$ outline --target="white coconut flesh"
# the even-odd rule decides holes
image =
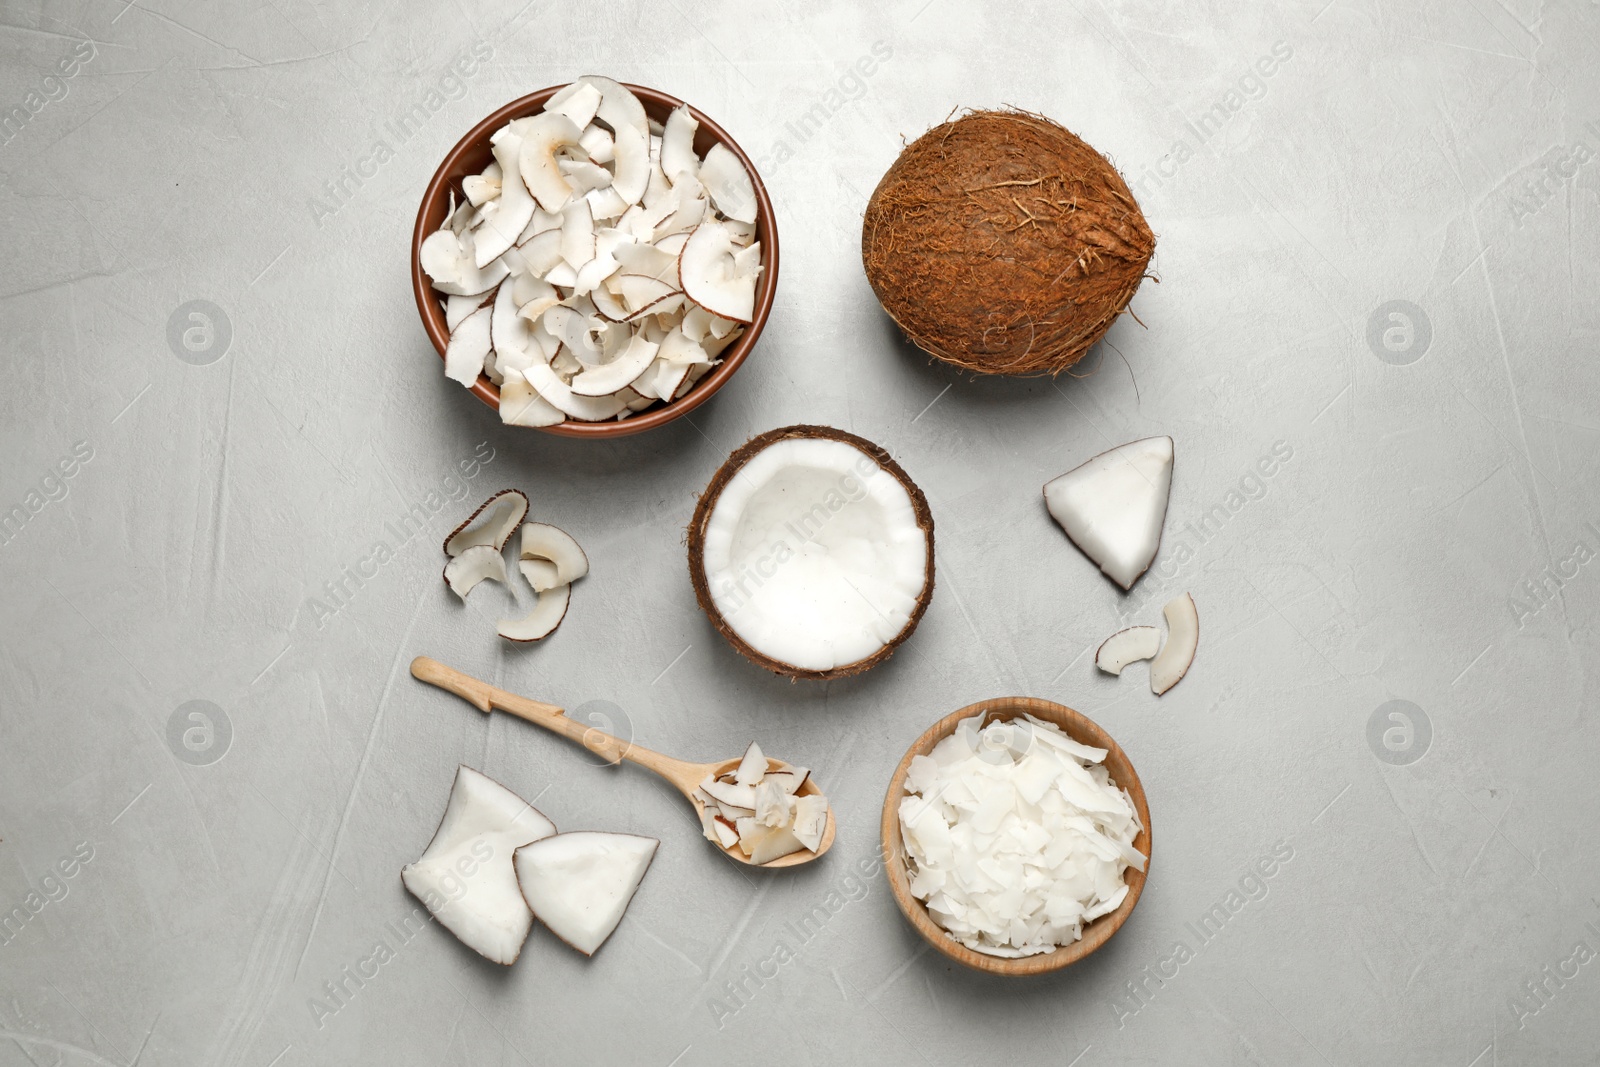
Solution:
[[[1152,691],[1158,695],[1163,694],[1182,680],[1192,662],[1197,649],[1199,629],[1197,608],[1191,594],[1185,593],[1164,605],[1163,613],[1168,629],[1166,643],[1151,664],[1150,677]]]
[[[558,527],[544,523],[527,523],[522,526],[519,555],[522,560],[548,561],[554,568],[557,582],[570,583],[586,575],[589,566],[587,557],[574,537]]]
[[[1107,451],[1043,486],[1047,509],[1079,549],[1124,590],[1130,589],[1156,557],[1168,503],[1174,454],[1172,438],[1163,436],[1135,441]]]
[[[449,560],[444,570],[444,577],[451,590],[464,601],[473,588],[484,580],[491,579],[504,584],[508,581],[505,561],[498,547],[491,545],[477,545],[468,548]]]
[[[1147,858],[1132,846],[1143,827],[1130,795],[1112,780],[1103,762],[1107,751],[1075,742],[1052,723],[1031,717],[983,726],[983,715],[966,720],[928,754],[912,757],[898,813],[911,894],[925,903],[929,917],[957,941],[978,952],[1009,958],[1043,953],[1081,938],[1084,925],[1119,908],[1127,896],[1126,869],[1145,870]]]
[[[529,614],[520,619],[500,620],[496,632],[503,638],[516,642],[533,642],[541,640],[554,631],[564,618],[570,602],[570,585],[562,584],[537,593],[537,602]]]
[[[825,671],[867,659],[895,640],[910,623],[926,581],[927,542],[906,487],[851,443],[819,438],[790,438],[777,441],[756,454],[727,482],[713,508],[705,530],[703,566],[712,600],[720,617],[751,649],[783,664],[809,671]]]
[[[714,144],[703,158],[693,150],[698,121],[681,105],[658,126],[626,85],[590,75],[555,92],[541,113],[512,120],[490,136],[493,163],[461,182],[465,197],[457,207],[454,190],[444,224],[420,245],[419,262],[446,304],[446,375],[470,389],[482,376],[501,388],[500,416],[507,424],[546,428],[570,419],[589,423],[622,418],[687,396],[753,317],[764,252],[755,237],[757,202],[753,180],[735,151]],[[669,359],[652,350],[693,316],[695,327],[681,332]],[[493,314],[477,317],[491,303]]]
[[[1095,661],[1097,667],[1104,672],[1118,677],[1130,663],[1154,658],[1161,648],[1160,631],[1154,626],[1140,625],[1121,630],[1105,640],[1097,651]]]
[[[619,925],[660,844],[654,839],[628,834],[584,831],[552,835],[519,850],[515,856],[516,879],[528,909],[559,938],[586,955],[594,954]]]
[[[502,491],[490,497],[446,539],[444,548],[447,555],[453,557],[461,555],[465,550],[478,545],[490,545],[498,552],[507,542],[527,513],[529,499],[521,491],[513,489]]]
[[[496,963],[509,965],[515,961],[531,927],[532,915],[518,885],[513,856],[518,848],[557,834],[554,824],[510,790],[471,768],[460,766],[456,776],[444,816],[421,858],[401,870],[404,887],[423,902],[433,916],[470,948]]]

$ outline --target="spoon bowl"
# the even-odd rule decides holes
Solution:
[[[695,809],[697,824],[703,820],[703,804],[694,794],[704,778],[731,772],[740,765],[741,757],[706,763],[695,763],[672,758],[615,737],[567,717],[563,708],[507,692],[425,656],[413,659],[410,672],[420,680],[457,695],[486,714],[498,709],[530,721],[576,742],[611,765],[625,760],[647,768],[673,785]],[[815,860],[827,852],[835,840],[836,822],[830,805],[824,833],[816,851],[800,851],[757,865],[735,845],[729,848],[715,846],[732,860],[747,866],[773,869],[796,866]],[[796,795],[815,795],[821,792],[809,776]],[[768,759],[769,771],[782,761]]]

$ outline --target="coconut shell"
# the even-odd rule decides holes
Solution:
[[[698,603],[714,627],[741,655],[763,669],[795,679],[827,680],[853,676],[884,662],[915,630],[932,599],[935,577],[933,517],[925,495],[900,465],[880,446],[856,435],[828,426],[800,424],[774,429],[754,437],[728,457],[699,498],[687,532],[688,563],[692,586]],[[907,490],[917,522],[926,539],[925,583],[905,626],[893,639],[867,658],[825,670],[810,670],[779,661],[753,648],[730,626],[715,606],[704,568],[705,533],[713,511],[725,487],[745,464],[766,448],[782,440],[793,438],[827,439],[852,445],[872,459]]]
[[[863,216],[862,255],[867,278],[886,312],[913,342],[935,357],[971,371],[994,374],[1056,374],[1078,361],[1128,306],[1146,272],[1156,241],[1125,181],[1100,153],[1062,126],[1042,116],[1021,111],[975,111],[935,127],[906,147],[878,184]]]

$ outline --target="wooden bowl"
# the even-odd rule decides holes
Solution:
[[[935,948],[948,957],[974,969],[993,974],[1016,977],[1049,973],[1081,960],[1103,945],[1127,921],[1141,894],[1148,874],[1128,867],[1124,877],[1129,891],[1118,909],[1085,925],[1080,940],[1051,952],[1020,958],[1004,958],[977,952],[953,939],[931,919],[924,906],[910,891],[898,812],[911,762],[916,755],[927,755],[937,743],[953,733],[961,721],[984,712],[984,722],[1005,721],[1027,714],[1054,724],[1079,743],[1108,750],[1104,763],[1114,783],[1128,791],[1144,828],[1132,845],[1147,857],[1151,856],[1151,820],[1142,784],[1122,748],[1097,724],[1069,707],[1040,699],[1023,697],[1003,697],[971,704],[941,719],[915,741],[898,765],[885,798],[881,824],[882,847],[891,891],[900,909],[916,930]]]
[[[753,319],[738,339],[721,354],[722,361],[681,398],[653,407],[622,421],[589,423],[571,419],[542,429],[549,433],[570,437],[609,438],[635,434],[667,423],[702,405],[736,372],[758,340],[774,303],[779,265],[779,246],[774,212],[767,192],[749,157],[722,128],[698,110],[690,108],[699,125],[693,144],[701,156],[714,144],[722,143],[736,155],[751,177],[757,200],[756,238],[762,243],[763,272],[757,284]],[[563,86],[553,86],[512,101],[479,122],[448,153],[427,186],[417,215],[411,251],[411,273],[416,302],[427,334],[443,360],[449,337],[441,296],[434,291],[419,262],[422,240],[443,225],[452,189],[459,204],[463,197],[461,182],[465,176],[481,173],[492,159],[489,137],[512,119],[541,113],[543,104]],[[661,123],[682,101],[653,89],[627,84],[651,118]],[[484,375],[480,375],[470,391],[489,407],[499,410],[499,389]]]

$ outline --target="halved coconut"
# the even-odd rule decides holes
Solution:
[[[649,867],[659,844],[658,840],[629,834],[584,831],[552,835],[517,851],[514,861],[518,885],[529,910],[558,937],[585,955],[593,955],[617,927]]]
[[[1164,605],[1163,612],[1168,628],[1166,643],[1151,664],[1150,677],[1152,691],[1158,695],[1163,694],[1182,680],[1193,660],[1197,648],[1199,627],[1197,609],[1191,594],[1185,593]]]
[[[688,533],[689,570],[697,600],[713,624],[741,654],[763,668],[792,677],[826,679],[854,675],[883,661],[912,633],[927,607],[934,585],[933,519],[924,495],[888,453],[870,441],[831,427],[800,425],[772,430],[753,439],[728,457],[698,501]]]
[[[1130,589],[1154,559],[1159,548],[1169,496],[1174,455],[1173,439],[1164,435],[1128,443],[1101,454],[1045,484],[1043,492],[1049,512],[1075,545],[1124,590]]]
[[[527,513],[529,504],[527,496],[518,489],[505,489],[489,497],[462,523],[447,536],[442,548],[448,556],[454,557],[477,545],[491,545],[497,552],[502,549]]]
[[[1095,664],[1102,671],[1117,677],[1128,664],[1138,661],[1151,659],[1159,653],[1161,643],[1160,634],[1156,627],[1142,625],[1123,629],[1107,638],[1097,650]]]
[[[475,586],[485,579],[491,579],[507,584],[507,573],[504,558],[496,546],[484,544],[471,546],[450,559],[443,570],[443,576],[452,591],[464,601]]]
[[[679,258],[679,287],[693,301],[717,316],[738,322],[747,323],[753,321],[756,280],[754,276],[736,274],[731,234],[720,222],[706,221],[697,226],[686,241]]]
[[[531,928],[532,914],[519,887],[514,865],[515,849],[557,834],[553,823],[508,788],[463,764],[458,769],[444,816],[420,860],[401,869],[403,886],[425,904],[431,914],[469,947],[493,962],[510,966],[516,959]]]
[[[541,640],[555,630],[564,618],[570,602],[570,585],[563,584],[539,593],[536,605],[528,615],[521,619],[500,621],[496,632],[505,639],[521,643],[535,642]]]
[[[527,523],[522,528],[519,555],[522,560],[548,560],[555,566],[559,582],[568,584],[588,574],[589,565],[587,556],[574,538],[558,527],[545,523]]]

